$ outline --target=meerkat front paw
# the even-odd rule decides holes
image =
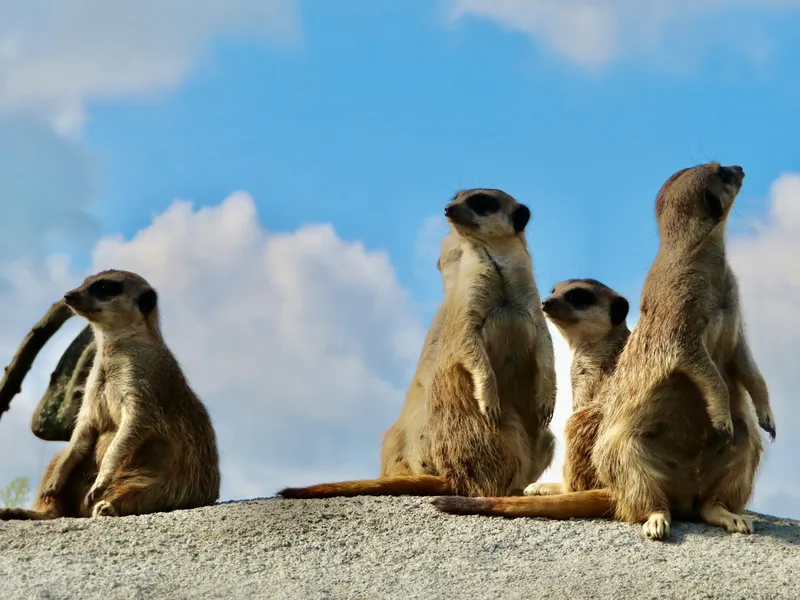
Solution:
[[[712,425],[718,434],[728,445],[735,446],[734,428],[732,419],[730,413],[724,417],[712,421]]]
[[[768,433],[771,441],[774,441],[776,437],[776,430],[774,418],[771,410],[768,406],[757,411],[758,423],[761,429]]]
[[[39,494],[40,498],[44,499],[53,497],[60,493],[63,488],[64,482],[57,472],[53,472],[48,480],[44,485]]]
[[[96,503],[105,491],[107,487],[107,482],[101,480],[97,480],[92,487],[88,493],[85,498],[85,504],[88,508]]]
[[[100,500],[94,505],[92,509],[92,518],[105,517],[112,517],[117,516],[116,511],[111,503],[104,500]]]
[[[492,423],[499,423],[501,414],[501,409],[499,396],[495,384],[489,383],[485,383],[484,385],[476,386],[475,395],[481,413]]]

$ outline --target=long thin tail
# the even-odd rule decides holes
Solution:
[[[279,492],[279,497],[297,499],[368,495],[373,496],[387,496],[410,495],[424,496],[447,495],[455,493],[451,487],[445,479],[437,476],[422,475],[420,476],[398,476],[366,480],[360,480],[322,484],[301,488],[285,488]]]
[[[499,497],[489,498],[472,498],[456,496],[436,498],[431,503],[440,511],[453,514],[468,515],[483,515],[513,517],[542,517],[554,519],[585,518],[609,518],[613,516],[615,504],[608,489],[600,489],[546,496]]]
[[[57,516],[48,512],[43,512],[19,508],[7,508],[5,509],[0,509],[0,520],[49,520],[57,518]]]

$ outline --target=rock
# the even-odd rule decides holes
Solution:
[[[31,428],[35,436],[47,441],[69,441],[74,425],[74,421],[82,401],[85,383],[95,355],[95,346],[91,327],[87,326],[78,335],[63,354],[51,376],[49,385],[39,402],[31,420]]]
[[[399,599],[640,600],[657,599],[794,600],[800,597],[800,523],[756,514],[755,534],[733,534],[699,523],[674,522],[670,542],[644,540],[640,527],[606,520],[552,520],[448,515],[434,510],[428,499],[411,497],[381,498],[358,497],[321,500],[266,499],[226,503],[199,509],[130,517],[0,523],[0,597],[99,600],[142,598],[154,599]]]

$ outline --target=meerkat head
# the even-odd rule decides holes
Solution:
[[[64,301],[76,314],[85,318],[93,325],[104,331],[110,332],[125,329],[135,329],[158,321],[157,293],[142,277],[132,272],[116,270],[106,270],[86,278],[82,284],[64,295]]]
[[[511,239],[523,233],[530,219],[530,210],[507,193],[494,189],[472,189],[459,191],[453,199],[445,208],[445,215],[451,225],[453,232],[460,237],[471,239],[480,243],[487,244],[503,239]]]
[[[570,279],[556,284],[551,293],[542,303],[542,309],[546,316],[556,327],[571,347],[583,341],[598,341],[608,336],[616,330],[626,327],[626,320],[629,310],[629,302],[611,288],[594,279]]]
[[[745,174],[741,166],[722,166],[717,161],[677,171],[663,184],[657,195],[655,210],[662,240],[680,239],[693,243],[700,242],[714,231],[723,231],[727,217],[741,188]]]
[[[462,253],[460,242],[457,236],[451,230],[444,238],[441,243],[440,257],[437,261],[437,268],[441,274],[443,282],[445,296],[448,293],[456,279]]]

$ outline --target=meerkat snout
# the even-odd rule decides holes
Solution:
[[[720,167],[720,177],[723,182],[727,184],[732,184],[741,185],[745,176],[745,173],[742,167],[738,165],[732,165],[734,166]]]

